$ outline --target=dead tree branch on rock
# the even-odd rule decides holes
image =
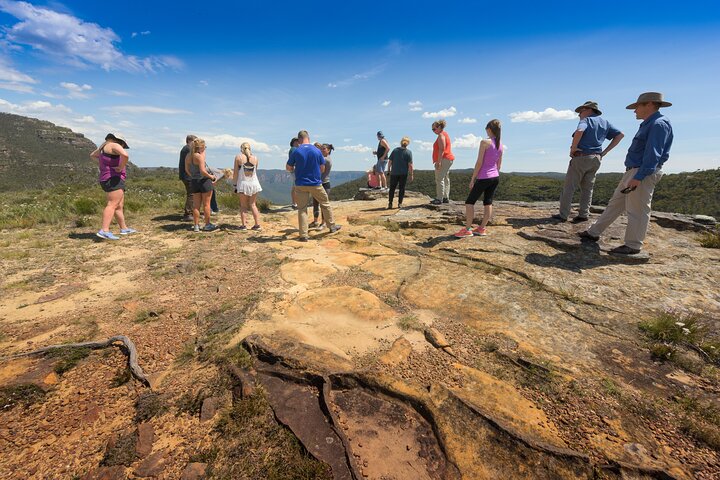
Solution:
[[[151,388],[150,384],[142,369],[138,364],[138,358],[137,349],[131,339],[124,335],[118,335],[109,338],[104,341],[96,341],[66,344],[54,345],[45,347],[32,351],[4,357],[0,357],[0,362],[29,356],[42,355],[55,351],[67,349],[80,348],[85,348],[95,350],[106,348],[111,346],[115,346],[121,349],[128,357],[128,365],[132,375],[146,387]]]

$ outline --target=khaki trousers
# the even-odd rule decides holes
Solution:
[[[566,174],[563,191],[560,200],[560,208],[559,213],[563,218],[568,218],[570,214],[572,198],[576,189],[580,186],[580,201],[579,205],[578,216],[586,218],[589,216],[589,208],[592,200],[592,196],[596,175],[601,163],[601,156],[597,154],[596,155],[578,156],[571,160]]]
[[[453,162],[445,158],[441,158],[439,168],[435,169],[436,191],[436,199],[441,200],[448,198],[449,200],[450,188],[450,184],[449,171]]]
[[[652,196],[656,185],[664,174],[659,169],[653,174],[645,177],[635,191],[626,194],[620,193],[637,172],[638,168],[633,168],[625,173],[613,194],[606,208],[599,218],[588,229],[588,233],[594,236],[598,236],[618,218],[622,213],[627,212],[627,226],[625,234],[625,245],[634,249],[641,249],[646,236],[650,218]]]
[[[301,237],[308,237],[308,216],[307,207],[310,203],[310,197],[316,200],[319,204],[323,219],[328,228],[334,227],[334,220],[327,193],[321,184],[317,186],[295,186],[297,197],[299,232]]]

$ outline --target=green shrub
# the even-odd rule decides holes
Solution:
[[[703,233],[700,238],[700,246],[707,248],[720,248],[720,226],[718,226],[712,231]]]
[[[96,214],[98,209],[98,204],[91,198],[81,197],[74,200],[74,209],[77,214],[82,215],[89,215]]]

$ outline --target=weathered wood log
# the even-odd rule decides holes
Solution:
[[[151,388],[150,383],[138,363],[138,358],[137,349],[131,339],[124,335],[118,335],[109,338],[104,341],[96,341],[54,345],[41,348],[33,351],[2,357],[0,357],[0,362],[30,356],[39,355],[43,355],[53,351],[76,348],[87,348],[93,350],[103,349],[111,346],[115,346],[121,349],[128,357],[128,365],[132,375],[146,387]]]

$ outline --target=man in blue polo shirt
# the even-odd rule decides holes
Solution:
[[[573,218],[572,223],[580,223],[588,220],[596,174],[600,166],[602,158],[620,142],[625,135],[603,118],[597,102],[589,101],[576,108],[575,112],[579,114],[580,121],[574,134],[570,150],[570,163],[566,174],[564,186],[560,201],[560,210],[558,214],[552,216],[555,220],[566,221],[570,213],[572,198],[576,189],[580,186],[580,202],[577,216]],[[611,140],[606,149],[601,149],[604,139]]]
[[[586,231],[578,233],[583,241],[598,241],[601,233],[623,212],[627,211],[627,226],[625,234],[624,245],[611,249],[610,254],[631,255],[640,253],[650,220],[651,201],[655,186],[663,175],[662,166],[669,158],[669,153],[673,140],[672,124],[658,111],[662,107],[670,107],[672,103],[664,101],[662,93],[654,92],[647,92],[640,95],[637,101],[625,108],[634,110],[637,119],[643,120],[628,151],[625,162],[626,171],[602,215]]]
[[[325,160],[320,150],[310,143],[309,133],[303,129],[297,136],[300,145],[291,154],[286,166],[287,171],[295,173],[295,187],[297,200],[300,241],[308,242],[308,218],[307,207],[310,196],[318,201],[325,222],[331,233],[337,232],[341,227],[334,224],[333,214],[329,203],[329,199],[326,191],[322,186],[321,176],[325,168]]]

